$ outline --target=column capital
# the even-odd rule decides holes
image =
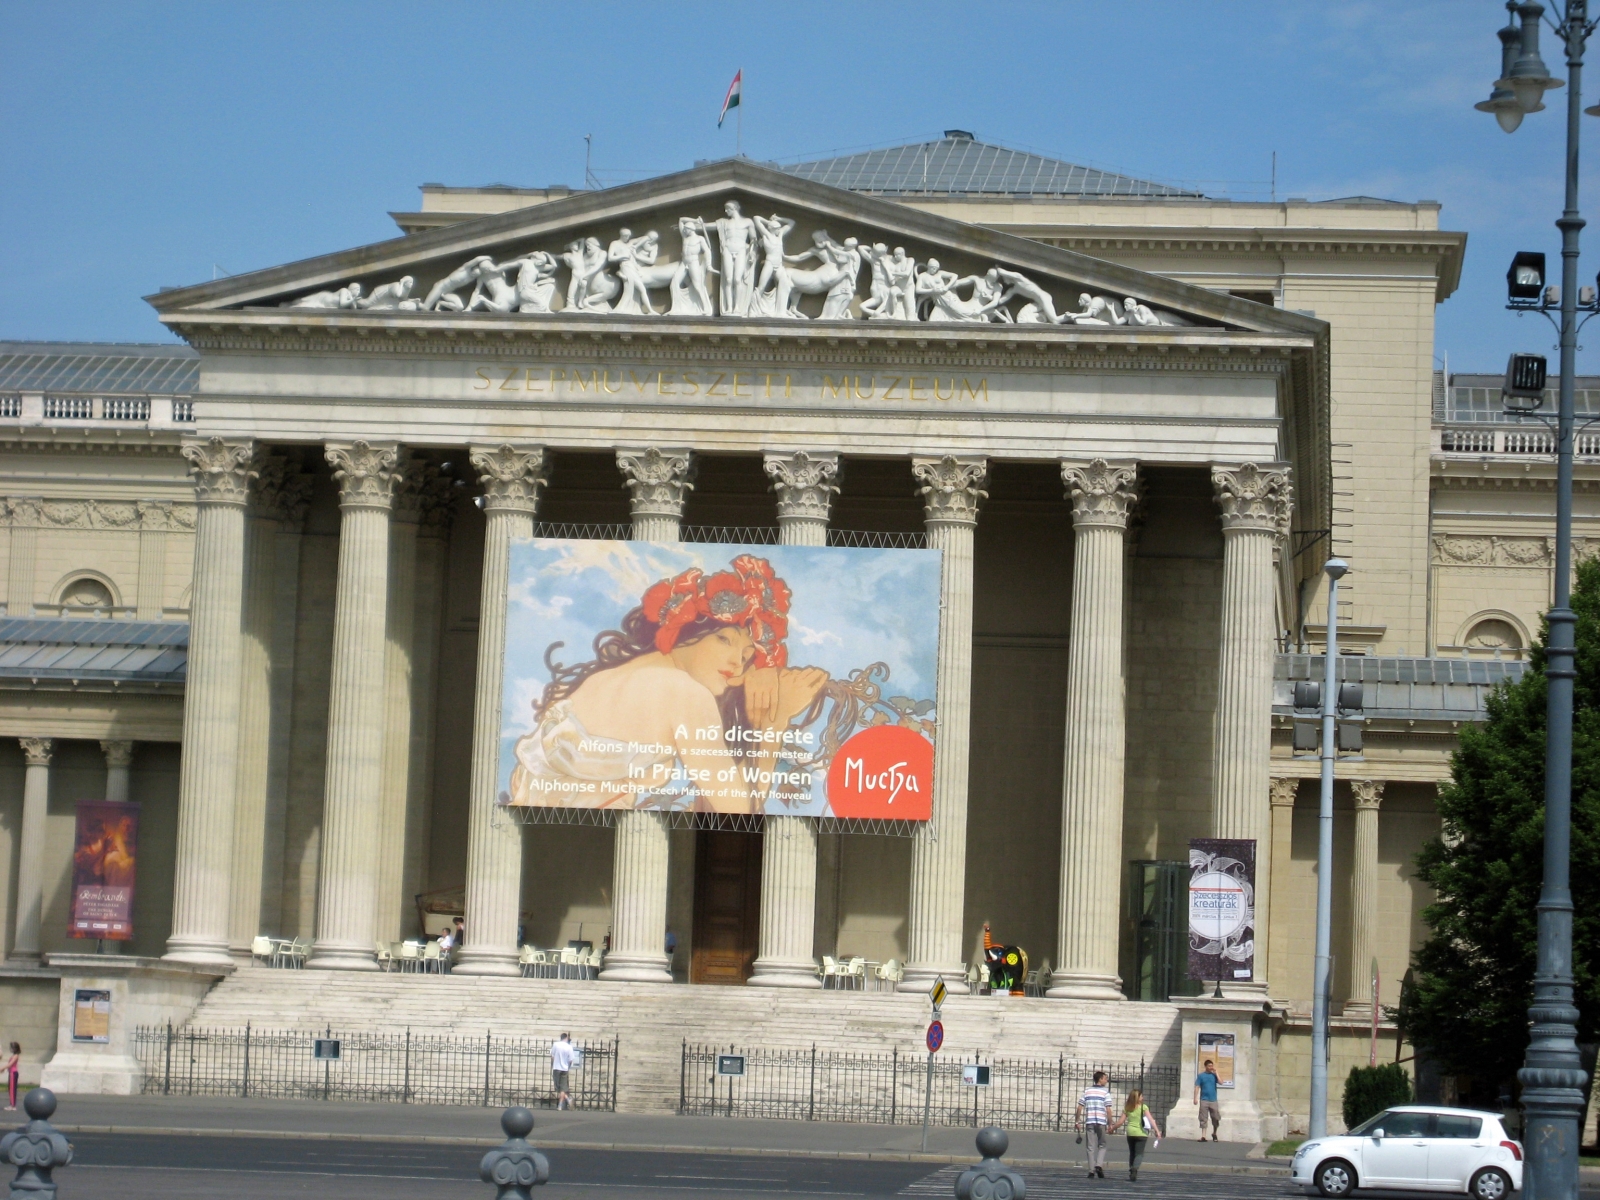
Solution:
[[[419,492],[420,520],[419,536],[424,537],[442,538],[447,537],[455,516],[455,497],[457,484],[463,482],[444,470],[450,464],[444,464],[440,470],[428,476],[424,481]]]
[[[649,447],[641,449],[619,449],[616,455],[618,468],[630,493],[630,506],[633,517],[657,516],[680,520],[688,492],[693,490],[694,459],[691,450]]]
[[[262,519],[277,519],[277,511],[287,474],[288,460],[284,455],[261,454],[255,460],[256,472],[249,488],[247,500],[247,512],[250,517]]]
[[[130,767],[134,751],[134,742],[130,740],[101,740],[100,745],[105,757],[108,768],[125,768]]]
[[[253,440],[229,441],[218,436],[207,439],[186,441],[181,445],[181,453],[190,465],[189,470],[195,481],[196,501],[200,504],[228,504],[242,506],[248,502],[250,482],[258,476],[258,446]]]
[[[986,481],[987,461],[984,457],[946,455],[939,458],[912,458],[913,476],[924,485],[917,489],[924,500],[926,520],[931,523],[976,525],[979,502],[989,494],[980,487]]]
[[[363,439],[348,443],[331,443],[325,446],[325,459],[333,469],[333,478],[340,486],[340,508],[388,508],[392,507],[394,491],[400,477],[398,470],[399,444],[392,442],[369,443]]]
[[[1294,806],[1300,780],[1293,777],[1275,777],[1270,780],[1270,803],[1273,808],[1290,808]]]
[[[397,481],[392,510],[392,519],[399,523],[415,525],[421,521],[423,502],[423,489],[430,474],[438,474],[438,468],[425,458],[418,456],[410,456],[399,462],[397,469]]]
[[[1239,531],[1267,532],[1287,536],[1292,510],[1291,470],[1288,464],[1275,463],[1263,466],[1253,463],[1238,464],[1213,464],[1211,471],[1216,500],[1221,510],[1224,533]]]
[[[478,472],[480,482],[484,488],[484,512],[520,512],[531,515],[536,512],[541,492],[548,481],[546,449],[542,446],[506,444],[492,446],[476,445],[469,447],[469,460]]]
[[[771,490],[776,494],[779,519],[807,519],[826,523],[829,519],[832,497],[841,490],[835,483],[840,471],[840,456],[836,453],[812,453],[803,450],[790,453],[766,453],[763,457],[764,471],[772,482]]]
[[[1061,477],[1072,506],[1074,527],[1103,526],[1125,530],[1138,496],[1137,463],[1111,463],[1103,459],[1095,459],[1089,462],[1060,460]]]
[[[1355,805],[1358,810],[1367,809],[1376,810],[1380,807],[1386,785],[1386,780],[1354,779],[1349,782]]]
[[[27,766],[50,766],[53,750],[53,739],[49,738],[26,737],[18,739],[25,757]]]

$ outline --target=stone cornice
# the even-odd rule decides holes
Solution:
[[[38,454],[89,453],[100,455],[108,453],[165,457],[180,457],[182,441],[194,436],[190,431],[149,431],[148,439],[134,435],[146,432],[142,430],[115,430],[46,426],[0,427],[0,452]]]

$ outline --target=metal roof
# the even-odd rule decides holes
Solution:
[[[0,678],[33,682],[111,681],[146,684],[185,682],[189,629],[188,622],[124,621],[87,618],[68,619],[0,618]]]
[[[100,395],[133,394],[187,394],[196,391],[199,375],[199,354],[187,345],[96,343],[0,342],[0,392],[85,392]]]
[[[1494,686],[1519,680],[1530,667],[1525,661],[1494,659],[1345,655],[1335,660],[1338,681],[1364,683],[1363,712],[1367,718],[1449,721],[1484,721],[1487,716],[1486,698]],[[1326,661],[1322,655],[1286,654],[1277,657],[1272,711],[1279,716],[1293,715],[1292,690],[1294,680],[1323,680]]]
[[[1200,193],[983,142],[951,130],[941,139],[792,165],[781,168],[804,178],[848,190],[887,195],[939,194],[944,195],[1059,196],[1094,195],[1200,197]]]

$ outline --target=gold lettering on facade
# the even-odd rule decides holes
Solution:
[[[735,372],[732,380],[733,394],[734,398],[751,398],[752,393],[748,391],[742,393],[738,390],[742,386],[749,387],[748,381],[741,386],[741,378],[745,378],[741,373]]]
[[[706,391],[706,395],[709,397],[715,396],[724,397],[728,394],[720,390],[727,373],[717,372],[713,381]]]
[[[825,398],[831,389],[834,399],[844,399],[849,382],[848,376],[841,376],[839,383],[835,384],[831,376],[823,375],[822,393]]]
[[[939,384],[939,380],[936,375],[933,379],[933,390],[935,400],[944,401],[954,400],[956,387],[954,376],[950,381],[950,389],[948,394],[941,393]]]
[[[629,375],[639,395],[644,395],[646,384],[640,380],[636,372],[630,369]]]
[[[665,383],[666,371],[658,371],[657,388],[657,395],[677,395],[678,393],[674,390],[669,389]]]
[[[911,401],[918,402],[924,402],[929,398],[925,395],[918,395],[918,389],[926,386],[916,377],[908,377],[908,397]]]
[[[529,367],[525,369],[524,380],[524,390],[531,392],[542,391],[543,389],[535,385],[534,374],[534,368]]]
[[[986,377],[981,377],[975,390],[969,379],[964,377],[962,381],[964,393],[975,401],[981,392],[983,401],[987,402],[989,398]]]
[[[754,399],[759,385],[763,399],[774,399],[780,377],[783,400],[796,397],[793,374],[704,371],[710,382],[702,384],[699,371],[644,370],[618,368],[613,382],[611,370],[594,367],[506,367],[482,366],[473,368],[472,390],[524,391],[531,394],[572,395],[591,392],[613,396],[625,392],[630,382],[635,396],[692,397],[703,394],[709,398]],[[806,389],[815,385],[817,400],[876,400],[924,403],[932,401],[989,401],[988,377],[886,376],[881,389],[876,375],[822,374],[819,387],[802,377],[802,396],[811,395]],[[495,370],[503,373],[498,381],[492,376]]]
[[[615,389],[611,388],[609,382],[609,370],[607,370],[602,377],[602,384],[608,394],[616,394],[620,392],[625,382],[619,370],[619,377],[618,384]]]
[[[485,368],[480,367],[476,369],[475,373],[482,383],[472,385],[475,390],[487,390],[490,385],[490,380]]]
[[[571,378],[571,385],[580,391],[588,391],[591,385],[598,394],[600,388],[599,373],[598,369],[591,369],[589,381],[585,382],[581,371],[575,369]]]
[[[889,383],[882,398],[886,400],[907,398],[903,395],[895,395],[895,390],[900,387],[903,378],[896,376],[891,378]]]
[[[865,393],[861,389],[861,377],[856,375],[853,379],[853,394],[856,399],[871,399],[875,391],[875,377],[869,376]]]
[[[699,387],[697,379],[692,373],[684,372],[681,376],[683,383],[691,389],[684,394],[688,396],[693,396],[699,394]]]
[[[556,368],[551,368],[549,372],[549,378],[551,390],[554,391],[555,383],[564,381],[566,377],[566,373],[564,369]]]
[[[516,378],[517,372],[516,368],[505,368],[505,377],[500,383],[498,390],[519,390],[509,385],[512,379]]]

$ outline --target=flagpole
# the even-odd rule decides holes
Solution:
[[[740,87],[736,129],[736,157],[742,156],[742,115],[743,111],[742,84],[742,68],[740,74]]]

